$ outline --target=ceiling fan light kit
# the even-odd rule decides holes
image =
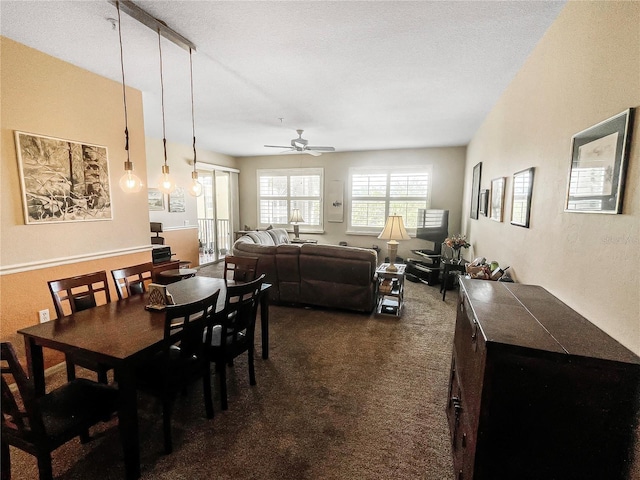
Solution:
[[[321,152],[335,152],[335,147],[319,146],[312,146],[308,145],[308,140],[302,138],[303,131],[305,130],[300,129],[296,130],[298,137],[291,140],[290,146],[274,145],[264,145],[265,147],[272,148],[277,148],[284,149],[283,153],[304,153],[316,156],[321,155]]]

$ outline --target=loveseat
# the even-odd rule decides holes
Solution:
[[[369,312],[374,308],[376,296],[375,272],[377,264],[377,253],[373,250],[353,247],[311,244],[291,244],[286,229],[277,228],[264,231],[249,232],[236,240],[232,248],[233,256],[258,257],[257,275],[266,274],[265,282],[273,284],[269,294],[272,303],[309,305]]]

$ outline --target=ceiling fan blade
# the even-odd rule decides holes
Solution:
[[[264,145],[264,147],[280,148],[283,149],[291,149],[294,148],[290,146],[272,145]]]
[[[309,154],[313,156],[319,156],[322,154],[320,153],[312,150],[306,149],[305,148],[304,153],[305,153]]]
[[[309,150],[319,151],[326,152],[334,152],[336,148],[332,147],[314,146],[307,146],[306,149]]]

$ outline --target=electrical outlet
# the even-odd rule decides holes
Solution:
[[[50,319],[49,309],[43,309],[45,310],[40,310],[38,313],[40,323],[44,323],[49,321]]]

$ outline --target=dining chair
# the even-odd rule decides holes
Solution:
[[[18,359],[12,344],[3,341],[0,345],[0,360],[2,379],[1,408],[2,412],[1,437],[1,468],[3,480],[11,478],[10,453],[10,445],[35,456],[37,460],[40,480],[49,480],[53,479],[51,452],[77,436],[82,436],[91,427],[99,422],[110,420],[117,407],[118,391],[114,387],[102,384],[86,379],[77,379],[56,388],[43,396],[36,398],[34,385],[31,379],[27,377]]]
[[[209,361],[215,363],[216,371],[219,375],[219,386],[222,410],[226,410],[228,406],[226,378],[226,364],[232,365],[235,358],[247,351],[248,357],[248,365],[250,385],[256,385],[254,362],[254,342],[255,324],[261,289],[265,274],[250,282],[227,286],[224,311],[217,316],[215,323],[208,327],[205,338],[206,352]]]
[[[224,279],[229,280],[233,280],[239,282],[246,282],[253,281],[256,277],[258,257],[246,257],[229,255],[224,258]]]
[[[57,318],[62,318],[68,315],[97,306],[99,302],[105,304],[111,301],[106,271],[100,271],[87,274],[57,280],[49,281],[48,285],[53,301]],[[86,358],[79,352],[71,354],[66,354],[67,377],[69,381],[75,379],[75,364],[96,372],[101,383],[108,383],[107,372],[109,368]]]
[[[171,416],[174,400],[178,393],[185,391],[188,385],[199,379],[203,381],[204,401],[207,418],[214,418],[211,390],[211,380],[210,363],[204,354],[203,339],[206,327],[215,313],[216,305],[220,290],[218,290],[207,298],[193,303],[178,305],[169,305],[165,309],[163,349],[148,360],[141,363],[136,370],[137,385],[139,389],[161,399],[163,408],[163,428],[165,453],[172,453]]]
[[[118,269],[110,270],[116,287],[117,296],[120,300],[133,295],[142,294],[147,291],[147,285],[152,282],[153,263],[150,262],[142,264]]]

